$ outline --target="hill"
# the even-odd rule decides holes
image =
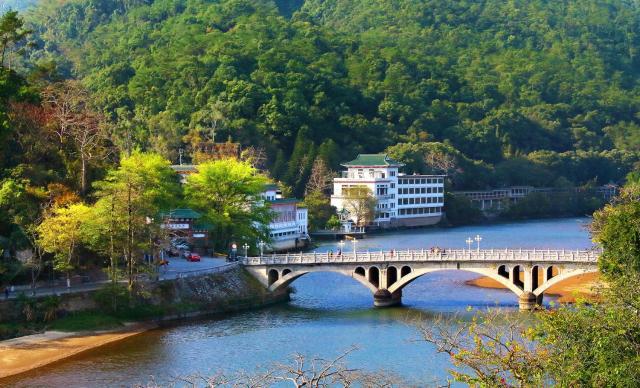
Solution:
[[[155,150],[175,159],[178,150],[206,129],[212,117],[220,118],[216,136],[266,149],[272,173],[301,192],[315,158],[320,157],[335,169],[339,161],[361,152],[380,152],[390,147],[402,159],[413,146],[444,143],[470,166],[457,184],[461,188],[517,184],[555,185],[560,178],[573,184],[619,182],[637,161],[640,148],[640,56],[640,13],[637,3],[623,0],[554,2],[542,0],[504,2],[499,0],[469,1],[404,0],[374,2],[359,0],[256,1],[240,0],[71,0],[64,2],[45,0],[28,15],[42,48],[32,55],[31,61],[56,61],[63,76],[80,78],[92,92],[99,107],[111,117],[116,141],[129,133],[138,147]]]

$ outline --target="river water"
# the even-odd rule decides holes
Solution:
[[[223,318],[196,321],[146,333],[0,383],[20,387],[81,387],[146,385],[152,382],[163,385],[169,384],[175,377],[191,375],[212,375],[220,371],[230,373],[241,370],[249,371],[278,362],[287,362],[297,352],[308,356],[335,357],[355,345],[358,349],[350,354],[347,360],[348,366],[375,371],[382,370],[397,374],[418,385],[427,386],[436,380],[445,381],[450,364],[447,357],[436,354],[432,346],[415,340],[419,337],[410,320],[419,315],[428,321],[438,314],[465,313],[468,307],[479,308],[498,306],[507,309],[517,309],[517,298],[509,291],[474,288],[463,283],[478,276],[460,271],[442,271],[423,276],[404,289],[403,308],[373,309],[371,293],[354,280],[337,274],[319,273],[305,275],[293,284],[296,290],[292,302],[287,305],[231,315]],[[464,248],[468,237],[478,234],[482,236],[481,248],[523,248],[584,249],[592,246],[586,227],[590,219],[572,218],[444,229],[418,229],[369,237],[356,243],[358,251],[386,249],[429,248],[436,245],[445,248]],[[318,252],[338,249],[335,242],[326,242],[317,247]],[[349,243],[343,250],[348,253],[352,247]]]

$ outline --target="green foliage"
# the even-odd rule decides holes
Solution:
[[[126,263],[129,286],[133,286],[134,276],[145,252],[152,252],[156,250],[153,242],[163,239],[161,225],[161,213],[175,207],[180,198],[181,190],[177,175],[170,167],[170,163],[158,154],[136,152],[129,156],[123,157],[117,169],[110,170],[103,181],[95,182],[97,200],[93,210],[93,216],[86,224],[86,241],[89,246],[111,259],[112,281],[116,272],[118,258],[123,257]]]
[[[609,281],[615,281],[629,272],[640,273],[640,184],[633,182],[624,188],[617,202],[608,205],[594,214],[594,220],[592,224],[593,240],[602,246],[603,252],[599,262],[600,269]]]
[[[87,234],[86,226],[89,220],[93,215],[92,209],[88,206],[82,203],[75,203],[68,206],[54,207],[52,210],[37,227],[39,239],[38,243],[42,246],[45,251],[54,255],[54,269],[58,271],[70,271],[77,263],[76,250],[82,242],[87,240],[86,232]]]
[[[185,187],[185,198],[190,207],[204,215],[207,221],[214,225],[211,234],[216,247],[226,249],[233,240],[239,245],[246,243],[253,245],[259,240],[269,241],[267,227],[271,219],[269,207],[260,197],[268,180],[265,176],[260,173],[248,163],[231,159],[223,159],[199,164],[197,173],[189,175]]]
[[[52,330],[67,332],[85,331],[94,330],[106,330],[118,328],[122,326],[121,320],[111,315],[96,311],[87,311],[85,312],[77,312],[58,319],[50,324],[48,328]]]
[[[385,2],[333,0],[329,1],[247,0],[64,1],[45,0],[28,15],[42,49],[32,56],[58,62],[62,75],[79,74],[113,124],[114,142],[124,149],[141,148],[176,157],[175,149],[188,142],[188,130],[202,126],[202,116],[214,106],[222,119],[216,129],[217,137],[262,147],[267,151],[273,176],[289,185],[300,196],[317,152],[330,168],[338,168],[337,162],[363,151],[376,152],[401,142],[421,147],[423,143],[439,143],[457,159],[459,170],[453,180],[454,188],[478,188],[521,183],[534,184],[553,182],[562,175],[577,186],[596,178],[600,184],[619,180],[630,170],[627,160],[637,153],[640,60],[637,52],[640,12],[636,5],[622,0],[550,2],[544,0],[505,2],[496,0],[447,2],[432,0]],[[564,169],[556,170],[539,162],[540,151],[562,162]],[[514,175],[512,170],[521,167],[533,173]],[[610,156],[612,145],[626,152]],[[422,168],[418,159],[411,167]]]
[[[334,214],[329,218],[325,225],[325,228],[331,230],[336,230],[340,228],[341,224],[340,220],[337,215]]]
[[[330,205],[330,201],[327,195],[319,191],[314,191],[306,196],[302,205],[308,208],[308,224],[310,230],[317,230],[325,228],[331,218],[335,216],[336,209]]]
[[[453,225],[461,225],[472,224],[481,221],[483,218],[482,212],[475,206],[471,202],[467,197],[461,196],[457,196],[446,193],[445,196],[445,209],[447,221]]]

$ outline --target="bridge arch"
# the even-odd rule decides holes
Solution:
[[[358,266],[360,267],[356,267],[356,270],[355,268],[354,273],[363,277],[366,277],[366,271],[364,267]]]
[[[371,266],[368,271],[368,281],[378,289],[380,285],[380,281],[381,273],[380,269],[376,266]]]
[[[499,275],[507,279],[509,279],[509,267],[506,265],[500,265],[498,268],[498,275]]]
[[[394,284],[389,287],[388,291],[392,293],[399,291],[418,278],[424,275],[435,272],[444,271],[451,271],[457,269],[445,268],[426,268],[413,271],[406,276],[402,277]],[[488,277],[498,282],[519,296],[524,293],[523,289],[519,288],[508,279],[498,275],[496,271],[492,269],[478,268],[462,268],[458,270],[476,273],[480,275]]]
[[[277,270],[272,269],[268,271],[269,277],[269,290],[273,292],[286,288],[297,279],[309,273],[324,272],[337,273],[354,279],[367,288],[373,295],[379,289],[365,277],[349,270],[326,268],[311,269],[302,271],[292,271],[283,276],[272,283],[271,280],[271,271],[275,271],[277,275]]]
[[[404,277],[408,275],[412,272],[412,268],[410,266],[406,265],[401,268],[400,277]]]
[[[515,265],[511,271],[511,279],[510,283],[511,283],[518,288],[522,290],[524,290],[525,283],[524,274],[524,270],[523,266],[519,265]]]
[[[390,266],[386,269],[387,281],[387,288],[395,283],[398,279],[398,271],[396,267],[394,266]]]
[[[270,286],[278,281],[279,277],[280,277],[278,271],[275,269],[270,269],[268,272],[268,285]]]
[[[565,270],[561,272],[544,282],[538,287],[533,289],[533,293],[537,296],[541,295],[551,287],[561,282],[576,276],[582,275],[590,273],[598,273],[597,267],[592,269],[577,269]]]

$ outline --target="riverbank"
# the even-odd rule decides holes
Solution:
[[[561,303],[574,303],[579,299],[593,299],[595,296],[595,290],[602,285],[599,274],[595,273],[588,273],[590,274],[579,275],[564,281],[549,288],[544,294],[558,297],[557,301]],[[480,278],[469,280],[464,283],[475,287],[497,289],[506,289],[502,284],[488,277],[481,277]]]
[[[222,274],[209,275],[163,282],[149,286],[148,290],[150,297],[144,301],[153,307],[154,316],[142,316],[131,323],[123,323],[122,319],[94,309],[77,311],[47,325],[50,330],[46,332],[0,341],[0,379],[24,373],[37,368],[134,336],[159,327],[170,326],[191,320],[214,316],[221,316],[242,311],[258,309],[284,302],[290,300],[288,290],[278,293],[270,293],[241,268],[233,268]],[[107,328],[110,330],[88,330],[88,327],[97,328]]]
[[[19,374],[41,367],[114,342],[120,341],[158,327],[155,323],[136,323],[127,325],[123,328],[112,330],[92,332],[66,332],[51,331],[0,342],[0,379]]]

